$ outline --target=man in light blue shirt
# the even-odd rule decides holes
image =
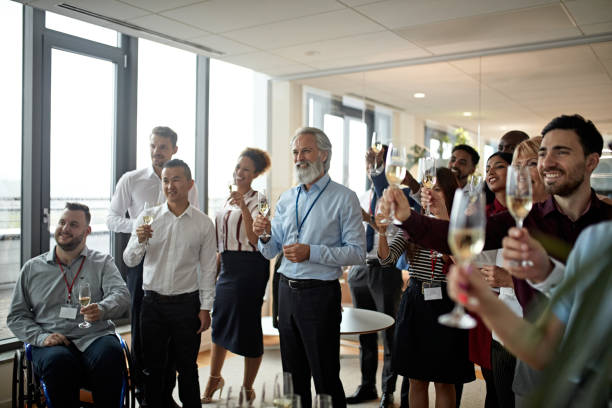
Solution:
[[[284,259],[279,269],[280,276],[279,291],[279,326],[283,371],[292,373],[295,393],[301,395],[303,407],[311,407],[310,378],[312,374],[317,394],[331,394],[334,407],[346,407],[343,387],[339,377],[340,365],[339,359],[341,308],[341,293],[338,279],[342,273],[341,266],[361,264],[365,261],[365,234],[362,226],[359,200],[354,192],[330,179],[328,172],[331,156],[331,144],[324,132],[315,128],[300,128],[291,141],[294,162],[299,185],[283,193],[276,207],[276,213],[272,221],[258,215],[254,223],[254,232],[261,236],[265,232],[272,235],[268,238],[260,238],[258,248],[266,258],[271,259],[282,251]]]

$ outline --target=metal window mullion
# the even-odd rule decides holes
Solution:
[[[204,212],[208,212],[208,178],[207,180],[209,161],[208,155],[209,135],[209,108],[210,65],[210,58],[198,54],[196,66],[196,124],[195,128],[196,132],[195,137],[195,166],[194,177],[198,188],[200,207]]]

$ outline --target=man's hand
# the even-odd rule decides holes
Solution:
[[[266,217],[265,217],[260,214],[258,214],[254,220],[253,225],[253,231],[257,236],[261,236],[265,232],[270,235],[271,229],[271,225],[270,220]]]
[[[136,233],[138,237],[138,241],[139,243],[143,243],[147,241],[148,239],[152,237],[153,230],[152,230],[151,226],[147,224],[143,224],[138,227],[137,226]]]
[[[198,328],[197,334],[200,334],[206,330],[210,327],[211,320],[210,313],[208,310],[200,310],[198,316],[201,323],[199,330]]]
[[[52,333],[45,340],[44,339],[43,346],[47,347],[59,345],[64,345],[69,346],[70,342],[65,336],[59,333]]]
[[[85,320],[89,322],[94,322],[100,320],[102,316],[102,312],[97,303],[92,303],[87,306],[81,307],[80,312],[84,317],[84,321]]]
[[[506,270],[495,265],[485,265],[481,267],[480,271],[485,281],[492,287],[513,287],[512,279],[510,273]]]
[[[495,296],[488,285],[476,271],[475,267],[470,264],[467,268],[456,265],[452,265],[447,276],[447,290],[450,298],[463,305],[472,312],[479,313],[481,307],[486,301],[488,297]]]
[[[395,212],[395,218],[402,222],[409,218],[411,210],[408,200],[402,190],[393,187],[389,187],[384,192],[380,205],[381,213],[386,216],[388,216],[392,207]]]
[[[307,244],[296,243],[283,246],[284,257],[288,260],[295,263],[299,263],[308,260],[310,256],[310,246]]]
[[[528,279],[534,283],[538,283],[546,279],[553,269],[554,265],[548,256],[542,245],[536,240],[531,237],[525,228],[521,229],[514,227],[509,229],[508,234],[502,241],[503,249],[502,253],[505,268],[514,276],[521,279]],[[522,260],[527,260],[532,262],[533,266],[520,266]]]

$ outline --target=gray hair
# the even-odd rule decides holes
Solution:
[[[290,146],[292,147],[295,141],[300,135],[305,134],[311,134],[315,136],[317,148],[322,151],[327,152],[327,157],[323,163],[324,167],[325,173],[327,173],[330,167],[330,163],[332,154],[332,145],[329,139],[325,133],[321,130],[317,128],[313,127],[304,127],[297,129],[295,133],[290,142]]]

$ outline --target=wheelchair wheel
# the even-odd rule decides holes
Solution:
[[[23,362],[24,356],[22,350],[17,350],[14,355],[13,363],[12,392],[12,408],[24,408],[24,375]]]

